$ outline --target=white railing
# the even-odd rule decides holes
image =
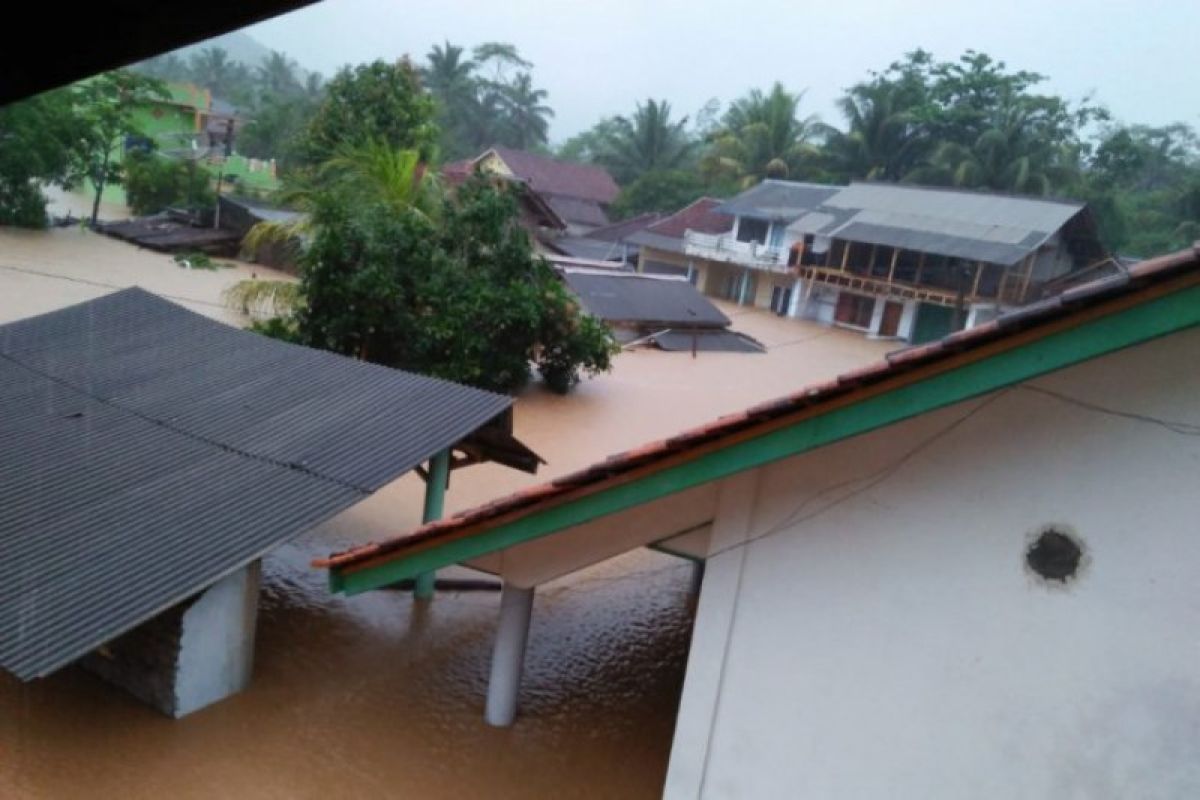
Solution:
[[[684,236],[685,253],[711,260],[730,262],[754,268],[778,272],[786,272],[787,249],[753,242],[741,242],[726,234],[707,234],[687,229]]]

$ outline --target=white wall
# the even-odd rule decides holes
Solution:
[[[1172,798],[1200,796],[1200,530],[1200,438],[1149,422],[1102,413],[1021,387],[928,415],[739,477],[742,503],[719,502],[713,548],[707,567],[666,789],[668,798]],[[1200,426],[1200,333],[1190,331],[1040,379],[1032,384],[1109,408]],[[1048,585],[1025,568],[1024,555],[1029,537],[1049,523],[1076,531],[1086,550],[1085,566],[1073,584]]]
[[[223,578],[203,592],[183,616],[175,689],[176,695],[175,717],[181,717],[240,691],[249,685],[252,674],[258,598],[262,562],[256,561],[248,566]]]

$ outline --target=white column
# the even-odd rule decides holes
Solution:
[[[519,688],[531,616],[534,589],[517,587],[506,583],[502,590],[499,623],[493,653],[487,697],[485,717],[487,723],[498,728],[512,725],[516,715]]]
[[[789,306],[786,311],[786,315],[791,318],[797,317],[799,313],[801,295],[804,288],[802,279],[797,278],[794,282],[791,291]]]

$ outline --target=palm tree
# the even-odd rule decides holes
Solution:
[[[477,65],[474,61],[463,57],[464,49],[447,42],[443,45],[435,45],[427,55],[427,66],[420,71],[425,85],[438,103],[438,121],[443,134],[442,148],[448,157],[457,157],[462,155],[476,144],[470,130],[472,121],[477,116],[478,86],[474,75]]]
[[[832,170],[844,179],[861,178],[876,180],[899,181],[911,172],[928,149],[928,139],[918,124],[915,116],[902,99],[900,89],[892,84],[858,85],[837,102],[846,119],[848,130],[844,133],[832,128],[826,128],[826,149]]]
[[[1056,144],[1040,134],[1037,116],[1023,105],[1009,100],[994,111],[987,127],[971,142],[965,145],[946,141],[934,151],[928,163],[909,174],[908,179],[927,183],[1045,195],[1060,187],[1068,186],[1079,174],[1080,150],[1070,143]]]
[[[257,69],[256,81],[261,93],[277,97],[293,96],[300,92],[301,87],[296,77],[296,63],[284,53],[279,51],[272,51],[262,62]]]
[[[504,126],[509,134],[507,143],[519,149],[526,149],[535,144],[545,144],[548,139],[549,118],[554,116],[554,109],[542,103],[548,96],[548,91],[533,88],[530,73],[522,72],[517,75],[512,83],[499,93],[498,99],[504,115]]]
[[[224,94],[229,85],[234,73],[234,62],[230,61],[227,51],[218,47],[208,47],[191,56],[189,63],[191,80],[199,85],[219,94]]]
[[[670,103],[648,99],[645,103],[638,103],[631,118],[620,116],[613,119],[611,125],[603,134],[596,160],[608,168],[620,183],[627,184],[650,172],[678,169],[683,166],[691,154],[695,144],[687,133],[687,116],[672,122]]]
[[[816,116],[799,117],[799,108],[803,93],[791,93],[777,81],[767,94],[757,89],[733,103],[724,116],[721,130],[714,135],[713,144],[702,166],[711,176],[731,175],[747,186],[767,177],[786,178],[799,176],[806,162],[817,154],[809,141],[820,129]]]

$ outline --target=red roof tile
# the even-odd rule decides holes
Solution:
[[[718,199],[703,197],[668,217],[646,228],[647,232],[673,238],[682,238],[687,229],[705,233],[722,233],[732,229],[733,219],[730,215],[712,213],[723,201]]]
[[[969,349],[977,348],[1027,329],[1076,314],[1090,306],[1134,292],[1186,272],[1200,272],[1200,241],[1190,249],[1146,261],[1129,269],[1128,279],[1106,278],[1076,289],[1073,303],[1055,299],[936,341],[889,354],[885,360],[847,373],[835,379],[809,385],[792,394],[710,422],[662,440],[653,441],[544,484],[526,489],[381,543],[361,546],[314,562],[317,567],[338,567],[360,563],[382,554],[445,536],[470,526],[480,526],[521,515],[548,502],[568,498],[574,491],[598,489],[599,485],[634,470],[678,456],[719,439],[729,438],[764,424],[900,376],[919,366],[931,365]]]

